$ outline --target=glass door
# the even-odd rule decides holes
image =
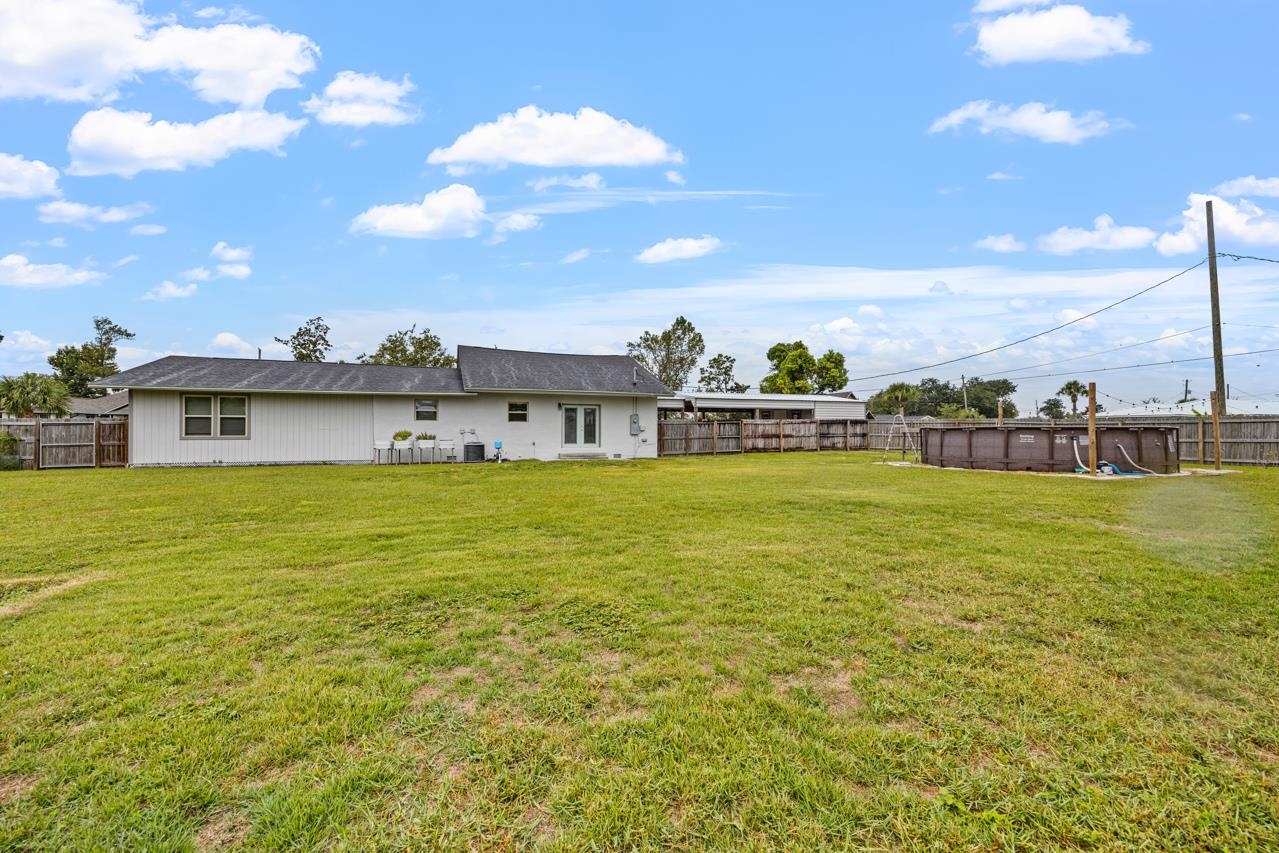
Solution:
[[[568,447],[591,446],[599,446],[599,406],[564,405],[562,409],[563,415],[563,444]]]

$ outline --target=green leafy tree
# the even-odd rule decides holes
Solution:
[[[971,408],[964,408],[962,404],[950,403],[944,403],[939,408],[939,416],[946,419],[978,419],[982,417],[981,413]]]
[[[1040,405],[1038,413],[1044,417],[1055,420],[1060,420],[1065,418],[1066,414],[1064,403],[1059,397],[1052,397]]]
[[[94,317],[95,334],[92,340],[80,345],[71,345],[60,347],[47,359],[54,372],[54,377],[62,383],[73,397],[97,397],[106,394],[105,389],[91,388],[88,383],[111,376],[119,372],[116,343],[121,340],[133,339],[136,334],[105,317]]]
[[[772,371],[761,382],[761,391],[765,393],[798,394],[825,393],[839,390],[848,384],[848,375],[843,354],[831,349],[819,358],[813,356],[804,342],[797,341],[790,343],[780,342],[766,352]]]
[[[815,393],[816,386],[813,378],[817,372],[817,361],[802,341],[798,341],[791,343],[778,342],[766,352],[773,371],[765,376],[760,384],[761,392],[776,394],[808,394]]]
[[[428,329],[417,333],[415,325],[406,330],[398,331],[388,335],[371,355],[362,353],[357,360],[365,364],[390,365],[402,365],[422,367],[440,367],[444,368],[456,366],[456,359],[446,351],[439,338]]]
[[[70,412],[70,394],[66,385],[53,376],[29,372],[17,377],[6,377],[0,380],[0,408],[7,416],[29,418],[38,414],[53,417],[66,417]]]
[[[722,353],[714,356],[700,369],[699,378],[699,385],[702,390],[708,392],[733,393],[741,393],[746,391],[749,385],[737,382],[734,375],[736,358]]]
[[[678,316],[669,328],[659,333],[645,331],[638,340],[627,342],[627,351],[630,356],[650,370],[664,385],[676,392],[688,384],[688,378],[705,352],[704,338],[684,316]]]
[[[1058,390],[1057,394],[1063,396],[1069,397],[1071,404],[1071,418],[1078,418],[1078,402],[1079,398],[1088,395],[1088,387],[1078,380],[1073,379],[1068,381]]]
[[[987,418],[997,417],[999,412],[999,402],[1003,402],[1003,415],[1007,418],[1016,418],[1018,414],[1017,406],[1011,401],[1011,396],[1016,390],[1017,385],[1006,379],[985,380],[975,377],[966,382],[968,406]],[[963,387],[957,400],[963,402]]]
[[[868,403],[870,411],[874,414],[906,414],[907,407],[913,402],[919,399],[920,393],[918,386],[904,382],[898,382],[891,385],[872,397]]]
[[[330,328],[320,316],[308,320],[288,338],[274,337],[275,341],[288,347],[292,353],[294,360],[302,362],[323,362],[328,353],[332,348],[328,335]]]

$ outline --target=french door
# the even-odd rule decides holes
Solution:
[[[598,447],[600,443],[599,436],[599,406],[564,405],[562,409],[563,421],[563,445],[567,447]]]

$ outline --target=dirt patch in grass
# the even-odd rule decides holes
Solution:
[[[27,594],[13,598],[0,605],[0,618],[20,615],[40,602],[89,583],[101,580],[106,576],[99,574],[94,574],[60,580],[52,580],[34,588]],[[31,579],[26,579],[18,588],[25,588],[25,582]],[[6,588],[14,588],[11,583]]]
[[[6,804],[15,800],[34,788],[35,782],[34,778],[19,776],[2,776],[0,780],[0,804]]]
[[[239,844],[248,833],[250,826],[245,817],[237,812],[227,811],[214,814],[195,836],[195,849],[200,852],[224,850]]]
[[[827,661],[825,666],[804,668],[797,672],[771,678],[775,689],[783,693],[796,689],[810,689],[819,696],[829,711],[838,714],[851,714],[862,708],[862,699],[853,688],[851,682],[853,674],[841,659]]]

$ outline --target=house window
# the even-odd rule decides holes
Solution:
[[[414,404],[415,421],[434,421],[438,420],[438,400],[432,399],[415,399]]]
[[[508,404],[508,422],[528,422],[529,417],[528,402],[512,402]]]
[[[182,398],[182,438],[248,438],[248,401],[246,396],[187,395]]]
[[[562,409],[563,419],[563,446],[599,446],[599,426],[600,406],[565,405]]]

